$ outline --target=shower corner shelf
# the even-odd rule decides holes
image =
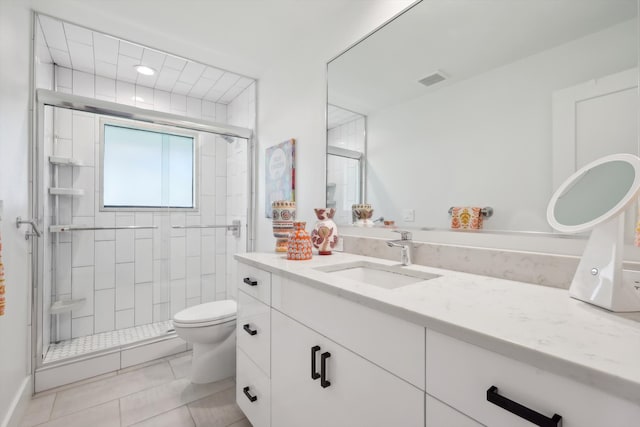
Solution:
[[[86,298],[81,298],[79,299],[73,299],[61,300],[53,302],[50,307],[50,314],[54,315],[68,312],[79,307],[86,302]]]
[[[69,166],[83,166],[83,164],[80,160],[68,157],[56,156],[50,156],[48,161],[52,164],[56,165]]]
[[[74,196],[80,196],[84,195],[84,190],[80,189],[68,188],[55,187],[51,187],[48,192],[52,195]]]

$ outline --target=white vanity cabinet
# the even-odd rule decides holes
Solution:
[[[272,426],[285,427],[377,427],[401,426],[406,427],[424,427],[424,392],[294,320],[272,309],[272,375],[271,379],[272,399]]]
[[[259,254],[254,257],[264,261],[250,266],[239,262],[237,402],[254,427],[386,427],[390,426],[407,427],[513,427],[538,425],[548,427],[634,427],[640,425],[640,405],[602,390],[592,380],[590,385],[468,343],[431,329],[429,325],[441,330],[450,324],[424,312],[424,322],[418,317],[405,318],[393,302],[376,309],[377,297],[383,302],[386,294],[368,294],[368,303],[359,303],[360,294],[351,289],[350,297],[341,296],[341,282],[324,279],[312,270],[314,264],[291,264]],[[485,336],[487,342],[501,337]],[[430,299],[441,298],[435,292]],[[265,270],[254,266],[265,265]]]
[[[514,360],[434,331],[427,329],[427,355],[426,359],[427,393],[459,411],[487,426],[496,427],[527,427],[535,425],[526,420],[526,416],[514,414],[505,408],[512,408],[517,412],[537,412],[542,425],[557,427],[634,427],[640,425],[640,406],[597,389]],[[555,414],[562,417],[561,423],[553,420]],[[489,402],[489,395],[496,403]]]
[[[424,427],[424,328],[363,306],[254,267],[238,263],[239,286],[237,332],[237,364],[236,395],[238,404],[253,426],[294,427],[372,427],[381,426]]]
[[[236,381],[236,401],[254,427],[270,427],[271,396],[270,373],[271,359],[271,319],[270,306],[271,284],[271,273],[246,265],[238,263],[238,310],[236,324],[236,364],[237,368]]]

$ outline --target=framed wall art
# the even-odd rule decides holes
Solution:
[[[272,218],[272,202],[276,200],[282,200],[295,201],[295,139],[292,138],[279,144],[267,148],[265,159],[265,214],[267,218]]]

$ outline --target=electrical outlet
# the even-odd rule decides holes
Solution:
[[[402,218],[404,222],[414,222],[415,220],[415,211],[412,209],[404,209],[402,212]]]

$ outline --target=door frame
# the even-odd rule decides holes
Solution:
[[[636,88],[637,90],[639,83],[638,67],[627,70],[556,91],[552,95],[552,191],[558,188],[564,180],[577,170],[577,137],[576,132],[577,108],[579,103],[588,100]]]
[[[34,104],[33,131],[30,160],[30,197],[32,214],[40,227],[44,223],[43,198],[46,194],[46,189],[42,188],[41,177],[45,162],[42,152],[44,141],[44,118],[45,106],[61,108],[92,113],[118,118],[123,117],[148,123],[177,127],[194,131],[200,131],[240,138],[247,141],[247,222],[244,226],[247,251],[253,251],[255,236],[254,176],[255,136],[251,129],[221,123],[139,108],[127,105],[44,89],[35,88],[35,83],[32,78]],[[31,346],[31,374],[35,376],[35,371],[43,365],[43,333],[42,329],[44,310],[43,292],[44,262],[44,239],[32,238],[31,249],[31,330],[32,337]],[[35,391],[35,380],[32,384]],[[42,233],[48,233],[47,229]]]

